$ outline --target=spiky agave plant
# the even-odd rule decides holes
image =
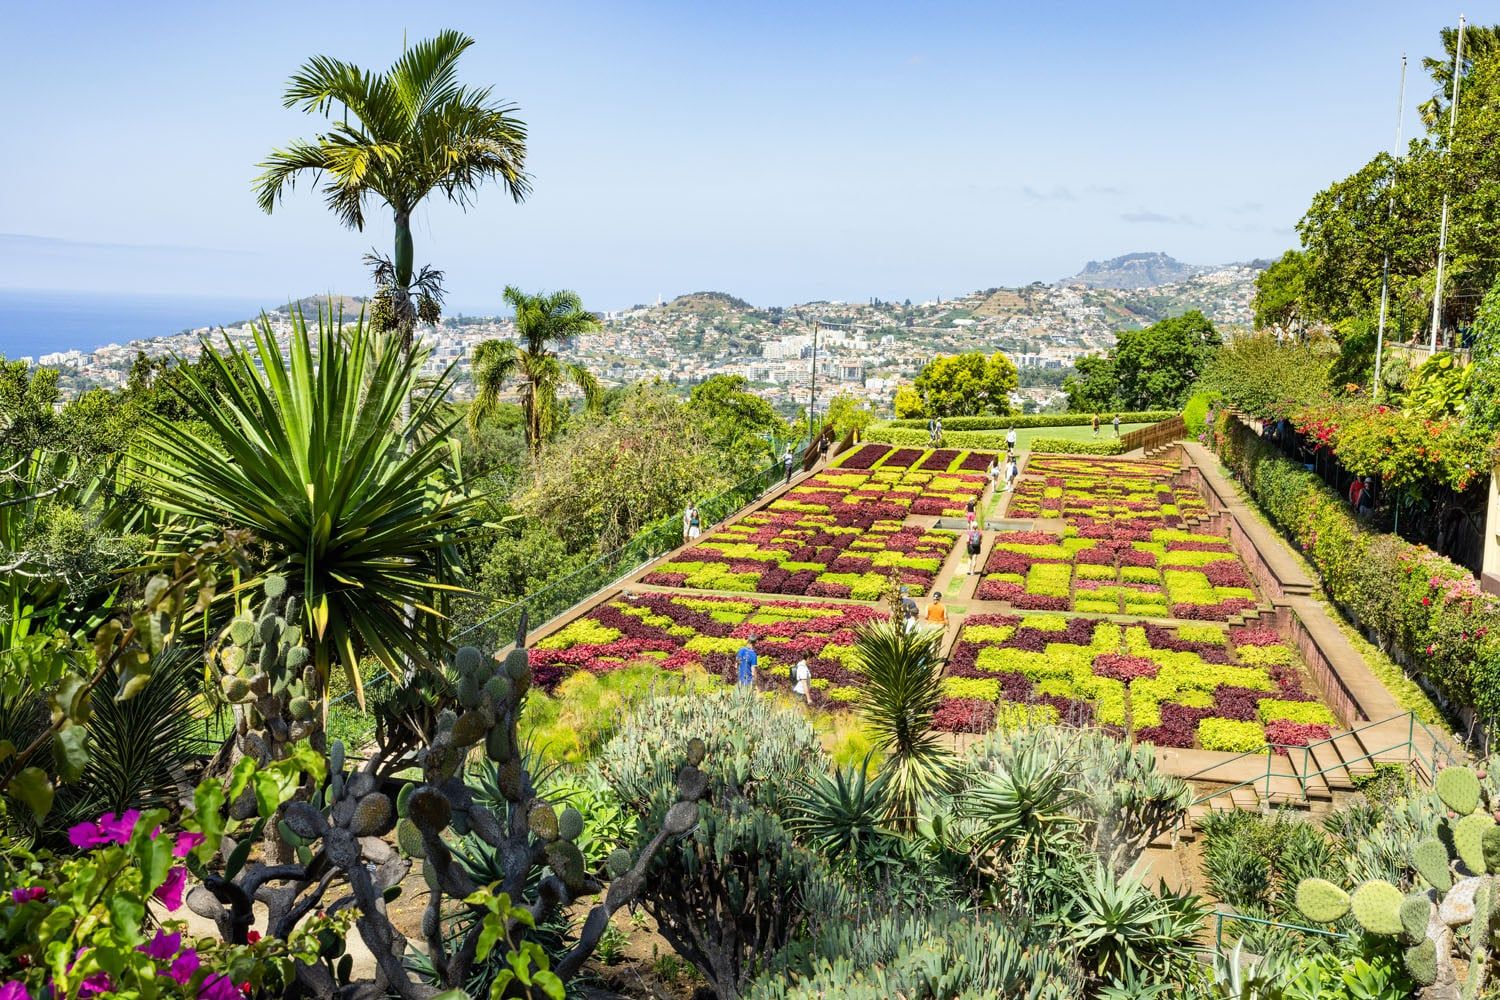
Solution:
[[[954,759],[932,729],[932,719],[942,697],[941,683],[940,632],[923,630],[909,631],[892,621],[867,625],[856,634],[854,654],[866,679],[860,708],[871,730],[877,747],[887,755],[881,770],[887,777],[885,821],[896,829],[909,830],[915,825],[920,803],[950,788],[954,779]]]
[[[358,666],[361,655],[372,655],[398,677],[409,667],[437,664],[447,649],[439,605],[444,594],[455,591],[459,564],[457,543],[474,524],[475,499],[463,491],[451,466],[447,434],[454,424],[441,415],[447,380],[418,389],[418,377],[426,352],[406,352],[395,337],[378,335],[360,318],[351,324],[320,310],[315,331],[295,310],[285,356],[267,319],[255,327],[253,349],[204,344],[204,360],[220,377],[217,389],[185,369],[183,395],[196,420],[188,424],[159,420],[149,428],[143,450],[152,502],[173,520],[176,533],[187,537],[228,526],[251,530],[267,553],[241,590],[279,573],[301,601],[304,641],[325,684],[330,663],[341,663],[361,704],[364,688]]]

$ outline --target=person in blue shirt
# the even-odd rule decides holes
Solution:
[[[756,669],[758,662],[758,657],[754,647],[757,640],[756,636],[750,636],[743,647],[737,653],[738,673],[738,685],[743,686],[752,686],[754,682]]]

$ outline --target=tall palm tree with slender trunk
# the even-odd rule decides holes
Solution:
[[[414,251],[410,216],[434,190],[466,209],[485,180],[496,180],[519,203],[530,192],[530,178],[524,171],[527,132],[513,105],[492,100],[490,88],[472,89],[457,82],[457,62],[474,40],[457,31],[445,31],[406,50],[386,72],[374,72],[328,56],[313,57],[288,82],[283,104],[328,117],[330,130],[272,151],[254,182],[258,205],[269,214],[302,174],[311,172],[315,185],[320,179],[326,204],[347,227],[363,231],[369,200],[382,201],[392,214],[395,232],[392,257],[369,256],[379,288],[373,320],[383,328],[397,330],[409,352],[417,320],[434,321],[441,301],[440,273],[425,267],[414,284]]]
[[[597,319],[583,308],[580,297],[573,291],[528,294],[513,286],[506,286],[503,299],[514,308],[518,340],[486,340],[476,347],[473,360],[475,398],[468,415],[471,429],[479,427],[496,409],[506,382],[518,383],[528,445],[534,454],[556,433],[562,411],[557,391],[568,381],[583,392],[586,407],[596,408],[601,390],[596,377],[583,366],[561,360],[553,348],[601,327]]]

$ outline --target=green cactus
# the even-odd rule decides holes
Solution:
[[[1300,911],[1310,919],[1318,923],[1330,923],[1340,919],[1350,911],[1350,896],[1342,889],[1330,882],[1322,879],[1312,878],[1303,880],[1298,886],[1296,892],[1296,905]]]
[[[1496,826],[1493,816],[1487,813],[1473,813],[1463,816],[1453,826],[1453,842],[1459,858],[1471,874],[1482,874],[1486,872],[1483,844],[1484,833]]]
[[[1413,865],[1421,876],[1434,888],[1442,894],[1451,889],[1453,883],[1448,850],[1442,842],[1434,838],[1430,838],[1417,843],[1413,849],[1412,855]]]
[[[570,841],[576,841],[583,831],[584,821],[581,813],[575,807],[569,806],[564,809],[560,815],[558,823],[559,836],[563,839]]]
[[[1404,932],[1399,910],[1404,897],[1395,886],[1381,880],[1370,880],[1359,885],[1350,896],[1351,910],[1357,922],[1366,930],[1372,933],[1395,936]]]
[[[1402,903],[1399,914],[1405,935],[1408,943],[1418,943],[1425,938],[1432,910],[1432,904],[1427,895],[1419,893],[1412,893],[1405,897]]]
[[[396,825],[397,841],[399,848],[407,855],[416,858],[421,858],[425,856],[425,850],[422,837],[416,825],[409,819],[403,817]]]
[[[216,652],[221,675],[219,681],[227,699],[241,707],[240,751],[244,754],[249,733],[254,732],[256,745],[265,747],[272,759],[280,759],[294,742],[308,738],[321,749],[323,736],[317,723],[321,716],[321,688],[316,671],[309,669],[310,651],[301,644],[301,628],[294,623],[300,614],[300,602],[289,595],[287,579],[272,575],[262,585],[263,600],[256,614],[243,613],[232,620],[220,638]]]
[[[544,803],[538,803],[527,814],[528,825],[531,833],[539,839],[550,842],[558,839],[560,835],[558,815],[551,805]]]
[[[1404,965],[1414,981],[1423,986],[1431,985],[1436,981],[1438,968],[1436,948],[1432,939],[1424,939],[1417,944],[1409,947],[1403,952]]]
[[[623,848],[618,848],[611,852],[606,861],[606,869],[611,877],[618,878],[631,868],[633,860],[629,851]]]
[[[1481,800],[1481,788],[1477,777],[1471,768],[1459,766],[1446,768],[1438,773],[1435,784],[1437,792],[1445,805],[1460,816],[1465,816],[1475,811]]]

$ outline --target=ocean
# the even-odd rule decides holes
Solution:
[[[34,291],[0,288],[0,354],[7,358],[38,357],[44,354],[74,349],[88,351],[110,344],[173,334],[197,328],[246,320],[275,305],[249,298]]]

